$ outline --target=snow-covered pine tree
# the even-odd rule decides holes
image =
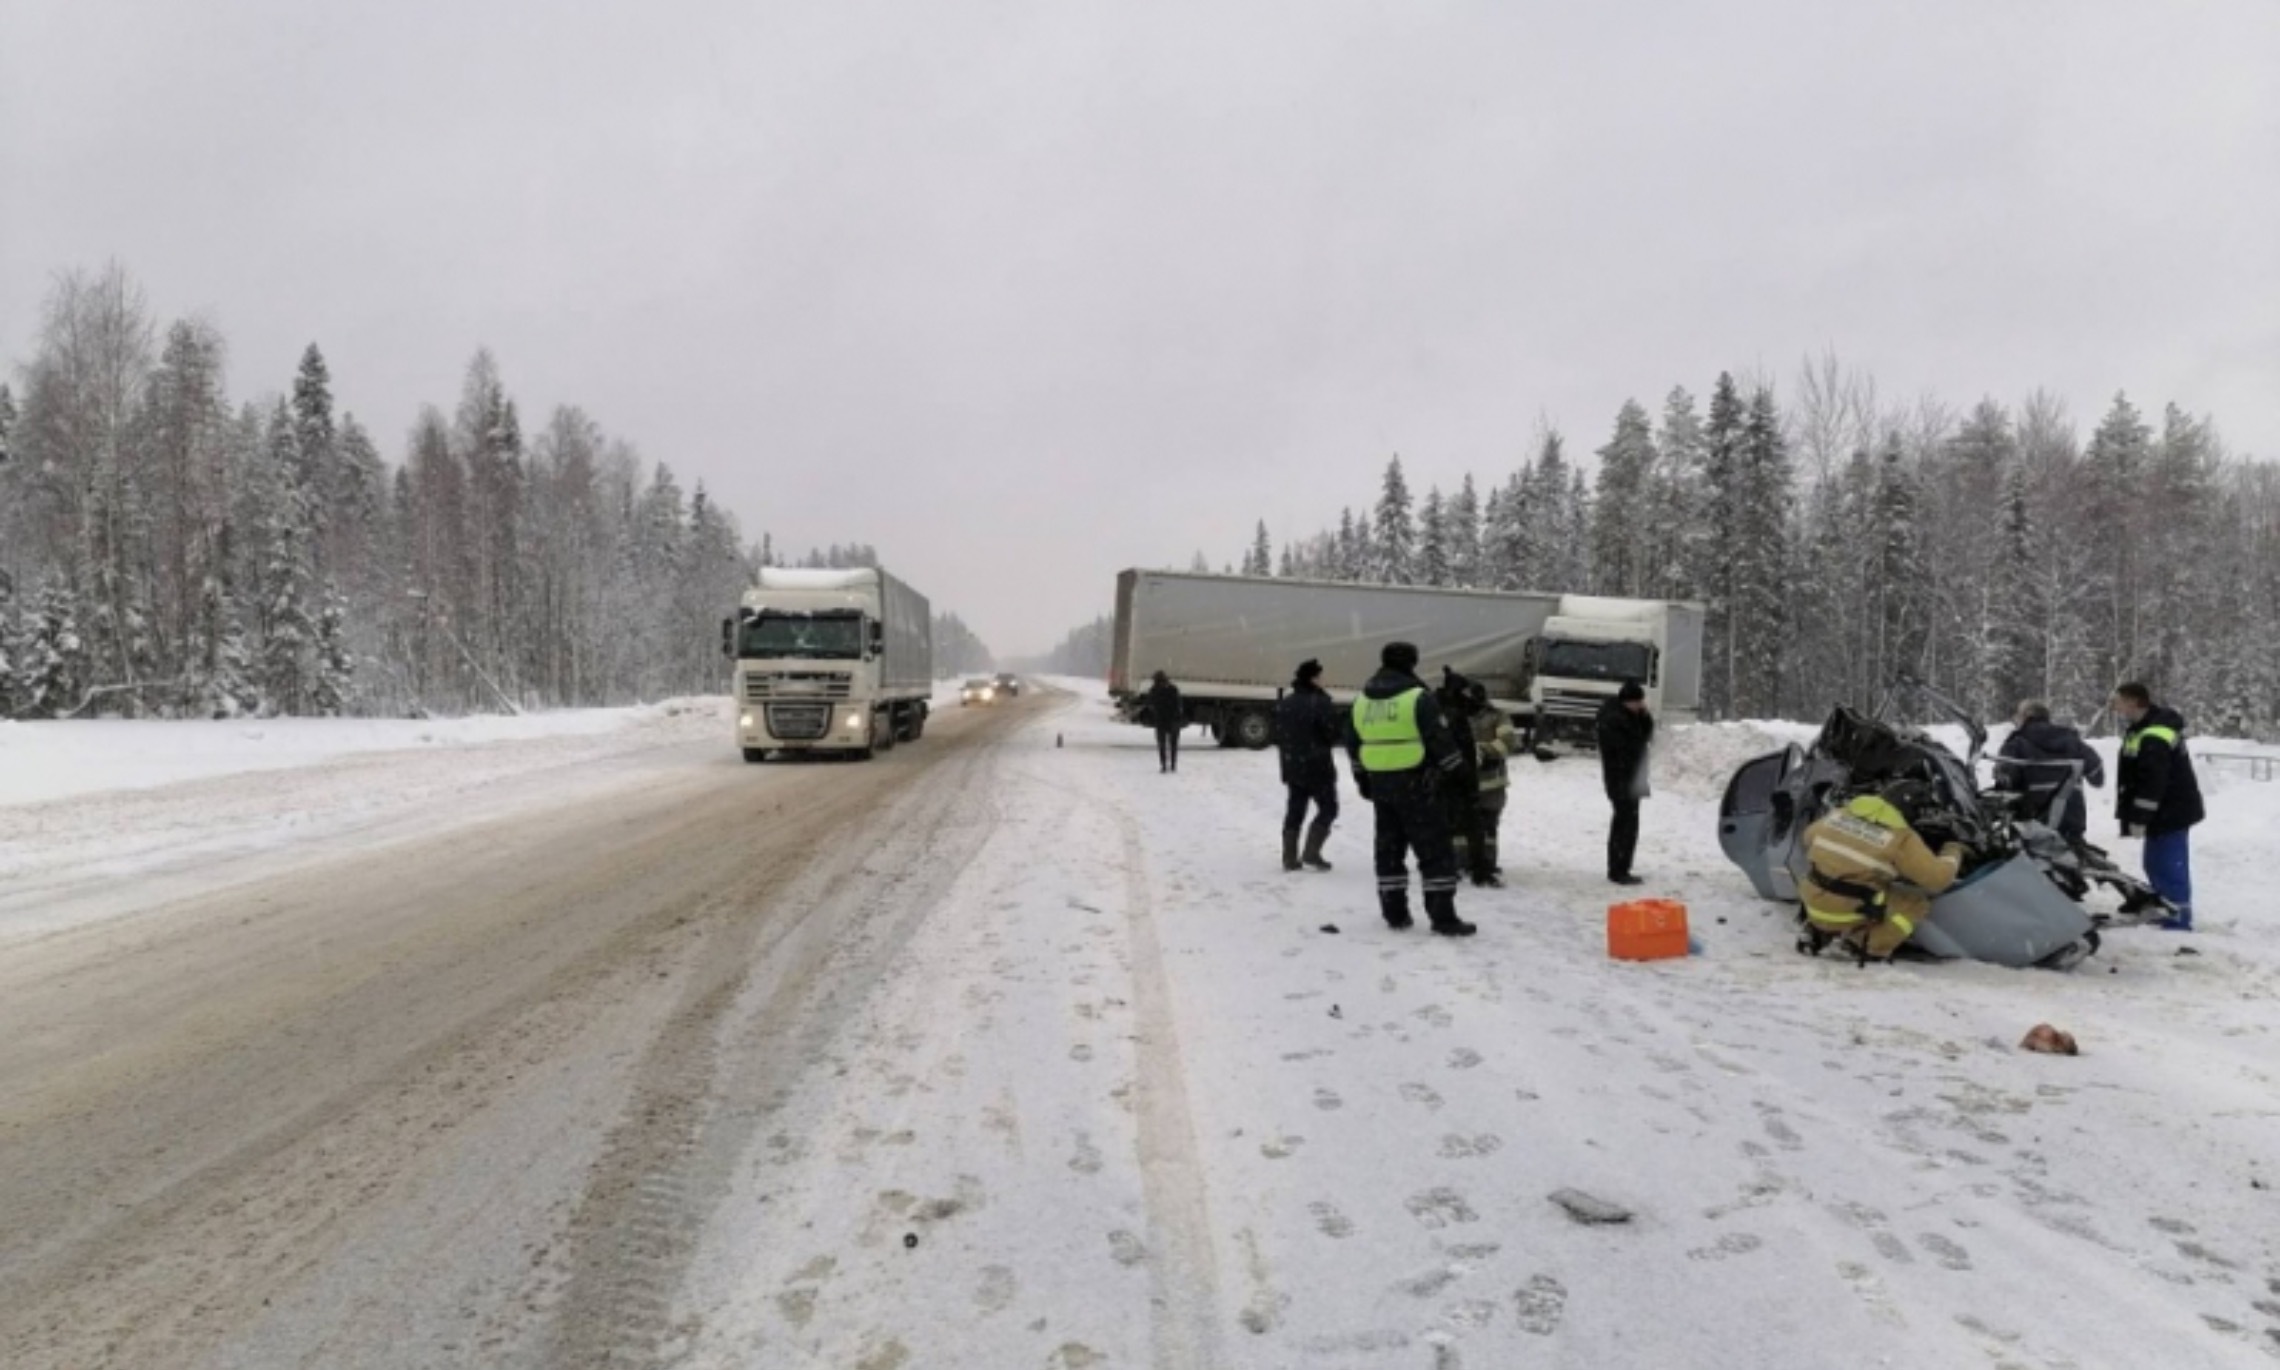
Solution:
[[[78,708],[88,684],[86,644],[81,634],[78,598],[61,576],[53,578],[43,587],[37,614],[24,641],[18,689],[21,716],[32,718],[54,718]]]
[[[1793,477],[1778,413],[1770,388],[1759,387],[1753,394],[1745,421],[1734,485],[1736,496],[1732,582],[1737,609],[1733,626],[1738,668],[1736,706],[1755,716],[1776,716],[1783,701],[1783,678],[1789,644],[1790,547]]]
[[[1257,524],[1251,552],[1251,563],[1246,569],[1247,574],[1258,577],[1267,577],[1273,574],[1274,561],[1272,548],[1265,522],[1261,520]]]
[[[1483,588],[1514,590],[1526,588],[1528,545],[1522,507],[1522,478],[1518,472],[1505,485],[1492,489],[1488,497],[1483,536]]]
[[[1333,579],[1346,582],[1358,582],[1363,579],[1362,548],[1355,518],[1350,507],[1342,509],[1340,522],[1335,541],[1335,570]]]
[[[0,567],[0,719],[11,718],[15,713],[18,690],[17,658],[21,655],[19,613],[12,579],[5,567]]]
[[[1281,551],[1279,563],[1276,573],[1279,578],[1288,579],[1294,578],[1298,574],[1291,545],[1286,543]]]
[[[11,434],[15,424],[17,412],[13,395],[7,383],[0,383],[0,467],[9,463],[12,454]]]
[[[1482,509],[1473,476],[1467,472],[1455,496],[1450,497],[1444,510],[1449,556],[1451,584],[1471,588],[1484,584],[1482,572]]]
[[[340,491],[337,468],[337,434],[329,372],[318,345],[312,341],[303,352],[292,389],[291,403],[294,430],[295,480],[306,499],[311,574],[322,577],[334,572],[331,539],[332,517]]]
[[[306,713],[311,708],[312,642],[310,538],[307,493],[301,483],[297,440],[292,413],[281,399],[270,421],[260,557],[258,629],[261,691],[276,712],[290,716]]]
[[[310,686],[310,711],[319,717],[337,717],[347,711],[354,687],[355,659],[349,648],[346,635],[346,605],[340,594],[328,586],[321,598],[321,606],[315,623],[313,673]]]
[[[1415,580],[1416,536],[1412,501],[1399,458],[1396,454],[1389,462],[1384,474],[1374,520],[1375,530],[1371,579],[1379,583],[1394,585],[1408,585]]]
[[[2038,572],[2039,537],[2029,502],[2024,466],[2014,459],[2006,468],[2000,507],[2000,529],[1990,599],[1991,635],[1990,694],[1999,707],[2007,708],[2026,698],[2047,696],[2049,684],[2043,675],[2049,616],[2041,602]]]
[[[2145,583],[2141,575],[2141,547],[2146,528],[2142,481],[2150,461],[2150,431],[2125,394],[2118,394],[2086,451],[2087,504],[2083,534],[2104,553],[2093,565],[2093,588],[2097,599],[2096,648],[2102,677],[2110,683],[2145,672],[2153,643],[2143,640]]]
[[[1616,418],[1613,436],[1597,453],[1600,463],[1592,512],[1591,546],[1595,588],[1599,593],[1627,597],[1645,597],[1652,555],[1648,540],[1654,512],[1651,491],[1656,454],[1648,414],[1636,400],[1626,399]]]
[[[1415,574],[1416,583],[1433,587],[1447,587],[1453,583],[1445,500],[1437,486],[1431,489],[1422,505],[1418,525],[1418,541]]]
[[[2195,629],[2207,619],[2216,577],[2207,557],[2212,537],[2211,481],[2218,458],[2216,444],[2206,425],[2187,416],[2175,403],[2165,405],[2161,434],[2152,452],[2144,510],[2148,589],[2145,612],[2150,625],[2151,674],[2157,689],[2176,697],[2213,696],[2218,690],[2213,652],[2202,650],[2217,644],[2197,641]]]
[[[1647,561],[1642,570],[1644,593],[1650,597],[1678,599],[1706,597],[1697,576],[1708,561],[1703,549],[1709,537],[1702,494],[1703,429],[1691,395],[1682,387],[1674,387],[1666,398],[1660,430],[1654,437],[1656,460],[1649,478],[1648,509],[1641,541]]]
[[[1739,527],[1741,453],[1745,414],[1732,374],[1721,372],[1714,388],[1708,423],[1702,434],[1702,513],[1694,581],[1709,604],[1705,635],[1704,705],[1708,717],[1733,718],[1742,669],[1736,625],[1741,611],[1735,565]]]
[[[1902,672],[1921,675],[1921,660],[1928,636],[1927,570],[1922,553],[1922,532],[1918,520],[1919,494],[1897,433],[1889,439],[1878,469],[1876,493],[1869,526],[1875,530],[1876,574],[1871,586],[1876,606],[1872,683],[1881,687]]]

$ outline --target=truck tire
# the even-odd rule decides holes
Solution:
[[[873,731],[873,751],[882,753],[893,750],[897,740],[897,730],[893,710],[889,708],[881,711],[874,720]]]
[[[1243,710],[1233,714],[1224,728],[1229,738],[1228,745],[1255,751],[1265,750],[1273,745],[1273,729],[1271,716],[1262,710]]]
[[[744,762],[748,764],[763,764],[767,759],[766,749],[746,747],[741,749]]]

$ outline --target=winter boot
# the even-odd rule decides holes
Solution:
[[[1334,866],[1323,857],[1323,848],[1331,829],[1331,825],[1318,819],[1307,831],[1304,851],[1301,860],[1306,869],[1321,872],[1331,871]]]
[[[1287,872],[1296,872],[1301,870],[1299,849],[1300,832],[1297,828],[1285,829],[1282,835],[1282,859],[1283,869]]]
[[[1491,889],[1505,889],[1505,883],[1498,872],[1491,870],[1483,870],[1472,873],[1471,882],[1476,888]]]
[[[2155,925],[2158,929],[2163,930],[2189,933],[2194,930],[2193,913],[2189,906],[2178,910],[2175,915],[2159,920]]]
[[[1407,890],[1381,890],[1379,895],[1382,913],[1388,926],[1395,930],[1404,930],[1412,927],[1414,922],[1409,905]]]
[[[1426,895],[1426,908],[1433,933],[1458,937],[1473,936],[1477,930],[1475,925],[1462,919],[1457,915],[1454,890],[1429,891]]]

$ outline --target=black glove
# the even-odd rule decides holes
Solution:
[[[1372,801],[1372,789],[1370,775],[1367,771],[1357,768],[1354,773],[1354,780],[1356,789],[1360,798],[1366,802]]]

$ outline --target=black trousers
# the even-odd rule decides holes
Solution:
[[[1479,875],[1487,873],[1484,859],[1488,844],[1487,832],[1477,791],[1447,794],[1442,802],[1450,834],[1454,860],[1458,867]]]
[[[1375,777],[1372,796],[1375,822],[1374,855],[1381,907],[1389,918],[1408,916],[1408,854],[1415,852],[1429,909],[1439,902],[1452,901],[1460,880],[1442,801],[1422,775],[1412,784]]]
[[[1610,796],[1613,809],[1607,845],[1608,874],[1611,878],[1631,875],[1639,833],[1640,817],[1640,800],[1633,796],[1616,797]]]
[[[1340,811],[1335,776],[1329,778],[1296,784],[1286,784],[1287,799],[1284,829],[1295,833],[1305,827],[1309,808],[1314,808],[1316,824],[1326,830],[1336,821]]]
[[[1155,729],[1161,770],[1176,771],[1178,762],[1179,741],[1181,730],[1177,728],[1160,728]]]

